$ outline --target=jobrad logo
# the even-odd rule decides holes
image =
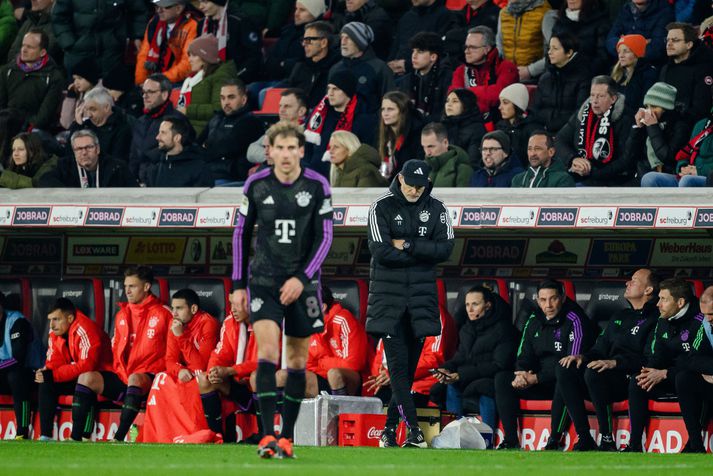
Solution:
[[[116,226],[120,225],[123,214],[123,208],[95,208],[93,207],[89,209],[85,224],[88,226]]]
[[[654,226],[656,213],[656,208],[619,208],[617,215],[616,226],[631,226],[650,227]]]
[[[336,225],[344,225],[347,213],[347,207],[334,207],[333,212],[333,224]]]
[[[539,213],[537,225],[540,226],[574,226],[575,224],[577,213],[577,208],[542,208]]]
[[[15,225],[47,225],[49,219],[50,211],[50,207],[16,207],[13,223]]]
[[[159,222],[159,226],[173,226],[190,227],[194,226],[196,217],[196,208],[171,208],[169,209],[162,209]]]
[[[705,228],[713,227],[713,208],[699,208],[696,215],[695,226]]]
[[[465,207],[462,212],[460,222],[460,226],[496,226],[500,212],[500,208]]]

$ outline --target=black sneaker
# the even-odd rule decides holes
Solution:
[[[497,448],[497,450],[521,450],[520,446],[517,441],[514,442],[506,440],[503,440]]]
[[[618,451],[625,453],[629,452],[634,453],[639,453],[643,452],[642,448],[639,446],[639,447],[631,445],[625,445]]]
[[[681,451],[681,453],[706,453],[706,451],[702,444],[698,445],[691,445],[690,439],[686,444]]]
[[[409,447],[418,448],[427,448],[428,446],[422,431],[418,426],[410,430],[407,438],[402,445],[403,448]]]
[[[395,447],[399,447],[396,438],[396,429],[386,427],[382,432],[379,441],[379,447],[384,448]]]
[[[612,452],[617,451],[616,444],[612,436],[602,436],[599,446],[599,451]]]
[[[585,451],[591,451],[598,450],[598,446],[597,446],[595,441],[588,435],[583,436],[585,437],[580,437],[577,443],[573,445],[572,450],[580,452]]]
[[[548,451],[560,451],[564,448],[563,447],[560,442],[560,438],[556,438],[551,436],[548,439],[545,446],[544,446],[543,450]]]

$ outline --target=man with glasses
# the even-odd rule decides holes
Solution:
[[[157,74],[150,75],[143,83],[142,90],[144,114],[136,120],[132,133],[131,146],[129,158],[129,165],[131,172],[143,183],[145,179],[145,170],[152,160],[151,154],[156,154],[158,144],[156,138],[161,122],[167,117],[186,117],[181,113],[176,111],[169,99],[172,87],[171,82],[162,74]]]
[[[340,60],[339,52],[330,47],[330,38],[335,32],[329,23],[322,21],[317,21],[307,25],[304,31],[304,35],[301,41],[304,52],[304,58],[295,64],[287,80],[287,86],[300,89],[307,95],[307,105],[309,109],[314,108],[321,100],[327,87],[327,81],[330,68]]]
[[[499,94],[505,87],[518,81],[518,70],[514,63],[500,58],[498,50],[495,45],[495,35],[492,29],[486,26],[478,26],[469,30],[464,47],[465,63],[458,66],[453,74],[450,89],[465,88],[470,89],[477,97],[480,111],[485,115],[490,113],[490,120],[494,122],[498,116]]]
[[[137,180],[131,173],[125,161],[116,159],[101,153],[101,149],[97,135],[90,130],[84,129],[73,133],[70,140],[73,155],[68,155],[58,160],[54,166],[39,179],[39,187],[88,188],[124,187],[134,187],[138,186]]]
[[[511,146],[509,136],[504,132],[499,130],[490,132],[484,135],[481,141],[481,154],[483,167],[477,170],[471,178],[470,186],[475,187],[487,187],[510,188],[513,177],[524,171],[517,157],[511,155]]]
[[[537,188],[560,187],[575,187],[575,182],[561,163],[554,159],[556,151],[553,139],[547,132],[541,130],[532,132],[529,139],[527,151],[528,155],[529,167],[527,170],[513,177],[511,185],[514,188]]]
[[[186,0],[153,0],[157,12],[149,21],[137,56],[135,81],[137,85],[142,85],[149,75],[155,73],[163,73],[171,83],[181,83],[191,72],[188,56],[188,45],[195,39],[197,23],[191,14],[186,11]]]
[[[457,146],[449,144],[447,128],[441,123],[429,123],[421,131],[421,144],[424,151],[425,160],[432,170],[429,178],[435,187],[467,187],[473,172],[470,158],[465,150]]]

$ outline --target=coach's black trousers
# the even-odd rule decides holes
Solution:
[[[629,376],[624,372],[615,368],[603,371],[601,373],[591,369],[586,369],[584,377],[590,398],[595,408],[600,434],[605,436],[613,433],[613,419],[611,409],[611,404],[615,402],[626,400],[628,395]]]
[[[700,373],[689,371],[683,371],[676,374],[675,384],[681,410],[688,434],[688,446],[690,450],[696,451],[700,451],[704,450],[704,445],[702,437],[702,430],[704,421],[705,413],[707,409],[713,401],[713,384],[710,384],[703,379]]]
[[[649,413],[648,404],[649,400],[657,399],[665,397],[673,397],[675,394],[675,382],[668,378],[665,379],[656,385],[648,392],[637,385],[636,378],[631,378],[629,384],[629,410],[631,431],[630,432],[630,441],[629,446],[635,450],[640,450],[642,446],[642,435],[648,423],[649,417]]]

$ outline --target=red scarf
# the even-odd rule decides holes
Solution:
[[[610,121],[613,105],[600,117],[590,112],[590,103],[587,102],[582,112],[582,117],[580,124],[577,146],[580,156],[592,161],[597,161],[603,164],[610,162],[614,154],[614,141],[612,125]]]
[[[209,17],[205,17],[203,24],[201,35],[214,34],[218,41],[218,54],[222,62],[225,62],[226,58],[226,54],[228,33],[228,3],[227,0],[219,19],[215,31],[210,31],[209,24],[211,22]]]
[[[171,67],[176,58],[169,46],[168,24],[164,21],[158,20],[154,32],[153,36],[150,41],[147,56],[147,61],[158,64],[158,71],[166,71]],[[178,18],[169,36],[173,36],[176,29],[180,29],[181,25],[190,18],[187,13]]]
[[[327,96],[325,96],[315,108],[307,123],[306,135],[314,137],[321,136],[321,132],[324,126],[329,107],[327,103]],[[341,114],[336,124],[335,131],[342,130],[351,131],[353,127],[354,116],[358,101],[356,95],[353,95],[346,107],[345,111]]]
[[[49,60],[49,55],[46,54],[41,57],[36,62],[30,63],[26,63],[22,62],[20,58],[20,54],[18,54],[16,60],[16,64],[20,70],[26,73],[38,71],[44,68],[47,64]]]
[[[496,78],[495,71],[498,63],[497,50],[494,49],[489,52],[485,62],[478,65],[473,65],[465,64],[464,73],[465,87],[469,88],[495,83],[494,79],[491,83],[491,78]]]
[[[386,178],[391,178],[394,170],[398,167],[395,156],[397,152],[401,150],[405,142],[405,135],[403,134],[397,138],[394,146],[392,147],[390,143],[387,143],[387,149],[388,155],[383,158],[382,164],[380,170],[381,174]]]
[[[711,49],[713,49],[713,25],[711,25],[703,32],[701,36],[702,42],[705,46]]]
[[[172,101],[168,100],[157,108],[151,110],[144,108],[142,112],[146,115],[149,115],[151,119],[155,119],[161,117],[165,112],[171,102]]]
[[[694,165],[695,160],[699,152],[701,145],[707,137],[713,133],[713,119],[709,118],[706,122],[701,132],[690,140],[676,155],[676,161],[678,162],[687,161],[690,165]]]

